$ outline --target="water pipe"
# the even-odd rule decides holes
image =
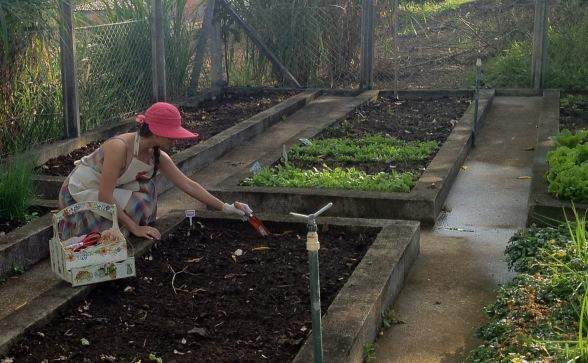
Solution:
[[[312,329],[313,356],[315,363],[323,363],[322,337],[321,314],[320,289],[319,262],[318,252],[320,247],[317,230],[316,218],[334,205],[330,202],[315,213],[307,215],[291,212],[290,214],[294,216],[307,219],[307,234],[306,247],[308,252],[310,276],[310,297],[311,307]]]
[[[475,96],[475,104],[474,115],[472,135],[472,142],[473,146],[476,146],[476,140],[478,132],[478,116],[479,102],[480,80],[480,74],[481,70],[482,62],[479,57],[476,62],[476,73]]]

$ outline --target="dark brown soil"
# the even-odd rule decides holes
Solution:
[[[588,95],[582,95],[583,101],[579,104],[577,104],[574,108],[570,107],[560,107],[560,130],[567,129],[571,131],[588,130]]]
[[[0,217],[0,236],[11,232],[15,229],[20,227],[28,223],[27,221],[9,220],[4,219]],[[31,207],[29,211],[31,218],[35,218],[43,215],[49,212],[50,210],[49,208],[39,207]]]
[[[136,264],[139,277],[102,284],[88,296],[84,303],[62,315],[45,327],[36,329],[18,342],[8,355],[18,362],[34,362],[60,360],[71,362],[114,361],[118,362],[149,361],[149,354],[162,358],[164,362],[252,362],[257,361],[286,362],[293,358],[311,330],[308,287],[308,268],[304,225],[266,224],[276,235],[261,239],[245,222],[203,221],[197,223],[188,238],[186,225],[164,241],[157,243],[150,253]],[[320,267],[322,308],[324,313],[376,236],[377,230],[368,229],[361,233],[332,228],[320,232]],[[88,339],[88,346],[81,345],[81,338]],[[239,248],[244,255],[232,257]]]
[[[221,100],[205,101],[195,108],[181,108],[184,127],[199,134],[200,138],[196,140],[177,142],[172,150],[172,154],[186,149],[223,131],[248,118],[273,106],[296,94],[297,91],[268,89],[270,90],[262,90],[250,95],[239,95],[231,93],[226,94]],[[67,176],[74,168],[74,162],[94,151],[104,140],[96,142],[75,150],[68,154],[51,159],[39,168],[40,174],[58,176]]]
[[[447,97],[430,100],[419,99],[411,100],[397,100],[392,97],[381,97],[373,103],[366,105],[355,111],[351,117],[327,129],[317,136],[319,138],[350,138],[373,134],[385,134],[406,141],[437,141],[441,147],[471,102],[470,98],[462,97]],[[342,162],[326,159],[319,163],[300,161],[292,161],[292,164],[305,169],[314,167],[319,168],[324,163],[330,167],[354,167],[370,174],[393,171],[406,172],[412,172],[418,175],[427,167],[436,154],[435,151],[428,159],[416,162]]]

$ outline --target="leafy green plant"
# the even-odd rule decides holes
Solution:
[[[314,140],[312,144],[308,145],[297,145],[292,148],[289,154],[289,160],[319,161],[325,158],[332,158],[338,161],[358,161],[365,162],[388,161],[418,161],[426,159],[439,147],[437,141],[419,142],[409,142],[377,134],[379,135],[370,135],[355,139],[347,138],[331,138]]]
[[[372,362],[376,360],[376,353],[375,344],[373,343],[369,343],[363,346],[363,362]]]
[[[29,208],[35,195],[33,185],[34,165],[30,160],[20,159],[14,159],[2,165],[0,169],[0,218],[13,221],[26,221]]]
[[[294,188],[311,188],[334,189],[390,192],[409,192],[414,185],[414,176],[409,173],[379,173],[374,175],[370,175],[353,168],[336,168],[334,169],[326,168],[322,170],[304,170],[288,165],[281,165],[273,169],[265,167],[257,174],[244,180],[241,185],[252,186],[283,187]]]
[[[548,190],[558,198],[567,199],[574,201],[583,201],[588,200],[588,141],[588,131],[580,131],[574,135],[567,130],[563,130],[562,133],[555,138],[556,142],[560,146],[547,154],[549,168],[546,177],[549,184]]]
[[[13,270],[15,274],[20,275],[24,274],[25,270],[25,268],[24,266],[19,264],[15,264],[14,266],[13,264]]]
[[[509,267],[520,273],[511,281],[498,289],[496,302],[485,309],[491,321],[479,330],[480,337],[484,339],[484,343],[474,350],[468,358],[469,362],[549,361],[554,362],[586,361],[588,350],[587,340],[588,336],[587,314],[588,310],[588,260],[586,236],[586,218],[574,213],[574,219],[556,227],[541,228],[533,226],[516,234],[511,240],[506,250]]]
[[[582,95],[565,93],[561,95],[560,102],[560,107],[568,110],[573,113],[577,113],[581,111],[585,106],[586,99]]]

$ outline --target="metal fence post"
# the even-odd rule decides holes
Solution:
[[[361,64],[360,87],[363,89],[371,89],[373,85],[374,52],[375,13],[375,0],[362,0],[361,40]]]
[[[534,28],[533,45],[532,74],[533,84],[533,88],[538,90],[543,89],[544,83],[544,75],[546,56],[547,24],[547,0],[535,0]]]
[[[152,15],[151,24],[152,62],[152,73],[153,97],[155,101],[165,101],[167,98],[166,71],[164,32],[164,14],[162,0],[151,0],[151,7]]]
[[[71,0],[60,0],[59,4],[61,24],[60,29],[61,74],[63,103],[64,133],[66,138],[74,138],[80,136],[80,126],[79,103],[74,46]]]

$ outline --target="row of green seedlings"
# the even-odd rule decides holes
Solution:
[[[383,135],[370,135],[359,138],[334,138],[320,139],[294,146],[280,164],[274,167],[264,167],[256,174],[244,180],[241,185],[251,186],[336,189],[386,192],[410,192],[419,176],[412,172],[398,172],[394,171],[369,174],[354,167],[330,167],[327,163],[331,162],[338,165],[342,163],[357,164],[363,164],[389,162],[418,162],[426,159],[432,154],[437,151],[439,146],[436,141],[416,142],[405,141]],[[304,169],[294,166],[295,162],[302,162],[306,164],[315,164],[320,167],[314,166],[310,169]]]
[[[575,221],[551,227],[541,228],[534,226],[519,232],[510,240],[505,253],[509,268],[519,273],[512,280],[499,288],[497,292],[497,301],[484,309],[491,322],[479,329],[479,336],[485,341],[469,355],[467,362],[588,362],[588,243],[586,237],[586,215],[582,216],[575,215]]]
[[[558,198],[580,202],[584,202],[588,201],[588,130],[583,130],[573,133],[568,130],[563,130],[559,135],[554,138],[556,146],[555,150],[549,152],[547,156],[548,164],[549,168],[546,177],[549,184],[548,191]]]

